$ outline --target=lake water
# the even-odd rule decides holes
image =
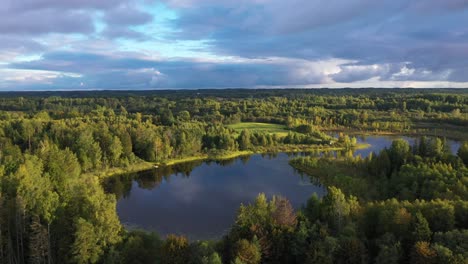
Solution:
[[[300,208],[312,194],[316,193],[320,197],[326,193],[326,188],[316,182],[312,183],[309,177],[304,177],[297,173],[288,163],[291,156],[304,154],[292,154],[281,153],[273,155],[254,155],[221,162],[208,162],[202,161],[192,162],[135,173],[127,174],[111,178],[105,185],[107,190],[116,194],[118,199],[117,210],[121,222],[129,228],[140,228],[150,231],[154,231],[163,236],[170,234],[182,234],[192,239],[217,239],[227,232],[234,221],[239,205],[252,202],[258,194],[263,192],[270,198],[274,195],[280,195],[289,199],[295,208]],[[365,157],[371,152],[378,152],[384,148],[390,146],[392,141],[397,137],[377,136],[358,137],[358,141],[371,144],[370,148],[355,151],[354,155]],[[454,141],[449,141],[454,154],[461,143]],[[413,144],[415,139],[407,137],[401,137]]]

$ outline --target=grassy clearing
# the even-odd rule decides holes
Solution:
[[[203,160],[207,159],[209,156],[205,154],[200,154],[200,155],[188,157],[179,158],[175,159],[171,159],[167,161],[159,163],[157,163],[158,167],[159,165],[168,166],[173,165],[181,163],[194,161]]]
[[[272,134],[275,134],[279,136],[285,136],[287,135],[289,131],[286,126],[279,124],[264,123],[250,122],[243,122],[239,123],[233,124],[228,125],[228,127],[235,130],[239,133],[243,130],[249,130],[252,132],[264,132]]]

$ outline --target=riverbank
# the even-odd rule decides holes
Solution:
[[[153,162],[141,161],[131,164],[126,167],[114,167],[90,173],[82,174],[86,176],[94,176],[101,179],[121,174],[142,171],[163,166],[170,166],[186,162],[210,160],[224,160],[257,154],[262,154],[286,152],[293,153],[301,152],[324,151],[335,151],[344,150],[344,147],[317,145],[282,145],[268,148],[257,148],[253,150],[241,151],[212,151],[208,153],[194,156],[170,159],[163,162]],[[358,143],[353,149],[355,150],[368,148],[371,144],[363,143]]]

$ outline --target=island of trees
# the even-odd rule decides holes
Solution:
[[[468,258],[468,133],[468,90],[354,89],[330,90],[232,90],[157,91],[47,92],[2,93],[0,101],[0,263],[223,263],[232,264],[287,263],[465,263]],[[420,138],[414,146],[403,140],[395,140],[391,147],[365,158],[349,156],[302,157],[291,159],[290,165],[328,187],[328,193],[322,198],[313,196],[296,211],[285,197],[267,197],[261,193],[250,205],[240,205],[237,217],[229,232],[220,241],[188,241],[186,237],[173,235],[163,238],[154,233],[124,229],[116,213],[116,195],[104,191],[103,180],[119,173],[201,159],[221,159],[261,152],[325,150],[350,150],[364,146],[357,144],[354,135],[363,133],[416,135]],[[463,142],[455,156],[449,151],[446,138],[453,138]]]

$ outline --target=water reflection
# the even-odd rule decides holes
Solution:
[[[136,226],[150,230],[154,230],[163,235],[171,233],[183,234],[192,239],[211,239],[218,238],[224,234],[232,224],[240,204],[252,202],[260,192],[264,192],[267,196],[280,195],[287,197],[297,209],[314,193],[323,196],[325,192],[325,188],[305,175],[301,175],[288,165],[288,161],[291,156],[303,155],[297,153],[293,154],[280,153],[276,154],[255,155],[229,160],[200,162],[192,162],[166,167],[162,167],[143,172],[126,174],[109,179],[104,185],[106,191],[115,193],[118,199],[117,211],[122,223],[129,226]]]
[[[326,190],[316,179],[312,179],[289,166],[288,162],[291,157],[302,156],[346,157],[359,155],[363,158],[367,157],[371,152],[377,153],[390,146],[395,137],[387,136],[369,136],[357,138],[359,142],[372,144],[370,148],[353,151],[316,151],[300,153],[289,153],[261,154],[220,161],[194,161],[150,170],[136,173],[131,173],[111,178],[103,185],[108,192],[115,193],[118,199],[117,210],[120,219],[123,224],[156,231],[162,235],[173,233],[185,235],[192,239],[213,239],[218,238],[224,234],[232,224],[240,204],[252,202],[259,193],[263,191],[267,196],[280,195],[287,197],[295,208],[299,208],[314,192],[323,197]],[[451,151],[455,153],[461,143],[449,140]],[[408,137],[401,137],[413,144],[416,139]]]

